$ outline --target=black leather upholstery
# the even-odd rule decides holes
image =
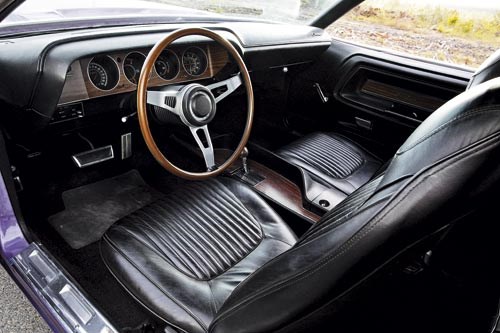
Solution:
[[[376,272],[398,260],[416,245],[476,210],[481,202],[500,186],[500,77],[473,88],[444,105],[420,125],[397,152],[384,172],[361,187],[319,221],[294,244],[295,238],[278,216],[257,196],[245,186],[225,179],[194,185],[164,199],[153,206],[134,214],[111,228],[102,240],[102,255],[113,274],[146,307],[174,325],[190,332],[296,332],[298,328],[304,329],[303,323],[322,325],[317,318],[328,310],[328,318],[333,320],[360,286],[372,278]],[[319,331],[310,327],[306,331]]]
[[[469,83],[468,88],[469,89],[482,83],[495,78],[500,77],[500,49],[498,51],[491,55],[477,70],[473,75]]]
[[[328,187],[335,187],[344,193],[349,194],[370,180],[381,166],[381,160],[357,144],[342,136],[332,133],[314,133],[298,140],[282,148],[277,152],[282,158],[306,171],[313,181]],[[468,85],[468,89],[500,76],[500,49],[485,61],[473,75]]]
[[[500,78],[480,85],[457,97],[442,107],[422,123],[399,150],[384,173],[359,189],[337,208],[325,216],[306,233],[292,248],[265,265],[240,284],[222,306],[210,327],[210,332],[247,332],[294,331],[304,319],[314,324],[314,316],[326,307],[332,309],[332,319],[361,281],[365,282],[377,270],[387,265],[420,241],[473,211],[492,189],[500,186]]]
[[[148,309],[164,320],[188,332],[206,332],[217,311],[237,285],[266,262],[287,250],[295,243],[296,238],[279,216],[259,197],[246,186],[236,181],[222,179],[220,180],[194,184],[169,195],[123,219],[108,230],[101,243],[101,251],[104,262],[125,288]]]
[[[314,133],[298,140],[280,149],[277,154],[286,160],[304,170],[316,181],[328,187],[334,187],[340,190],[346,194],[349,194],[370,180],[382,164],[378,158],[347,138],[333,133]]]

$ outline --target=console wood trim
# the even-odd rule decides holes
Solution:
[[[299,187],[291,181],[274,171],[254,161],[249,161],[249,165],[250,169],[262,176],[266,178],[254,187],[257,191],[263,194],[281,205],[313,222],[317,222],[321,217],[303,207],[302,203],[303,203],[302,195]]]
[[[301,191],[298,185],[280,174],[264,165],[252,160],[248,160],[248,165],[250,172],[254,172],[265,179],[258,183],[253,188],[259,193],[271,200],[300,216],[314,223],[322,217],[303,207],[303,199]],[[220,164],[224,162],[230,153],[228,149],[215,149],[215,156],[216,164]],[[242,168],[241,160],[237,160],[227,171],[231,174],[235,174],[238,170]]]

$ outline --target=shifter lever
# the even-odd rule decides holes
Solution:
[[[237,177],[244,182],[252,186],[255,186],[261,182],[266,178],[256,173],[255,170],[250,171],[248,165],[248,156],[249,152],[247,148],[245,147],[240,154],[240,156],[242,163],[242,169],[238,169],[238,172],[234,174]]]
[[[243,170],[245,175],[249,173],[248,164],[248,156],[249,152],[247,148],[245,146],[244,148],[240,154],[240,157],[242,161]]]

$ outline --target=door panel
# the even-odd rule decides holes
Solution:
[[[331,46],[315,64],[301,74],[291,83],[287,122],[291,128],[299,132],[326,131],[334,131],[346,134],[383,156],[390,156],[422,121],[443,104],[465,90],[472,74],[469,70],[421,59],[416,59],[384,52],[379,50],[335,40]],[[318,84],[328,101],[324,103],[317,88]]]

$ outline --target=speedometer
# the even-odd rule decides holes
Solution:
[[[107,73],[103,67],[103,66],[97,63],[91,62],[89,65],[88,69],[89,77],[91,81],[97,88],[102,89],[104,90],[105,88],[108,84],[108,77]]]
[[[182,58],[182,62],[184,70],[191,76],[198,76],[202,74],[206,71],[208,63],[207,57],[204,51],[198,47],[190,47],[184,51]]]

